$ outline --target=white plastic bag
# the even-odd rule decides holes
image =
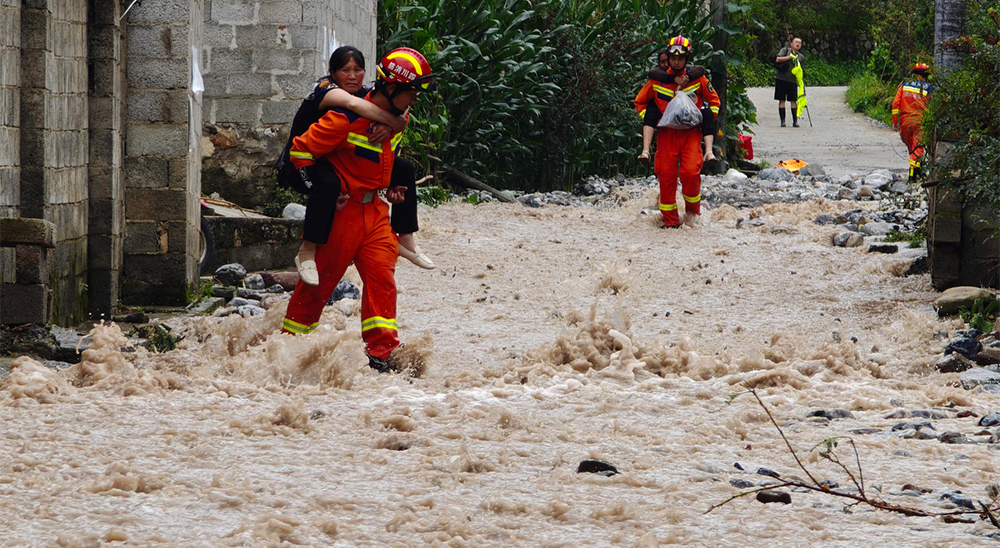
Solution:
[[[686,129],[698,126],[702,123],[702,116],[701,112],[688,94],[678,89],[674,98],[670,100],[657,126],[678,129]]]

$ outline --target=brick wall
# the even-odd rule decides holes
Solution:
[[[123,124],[125,87],[124,62],[124,28],[119,21],[123,9],[117,0],[93,0],[90,5],[88,37],[91,68],[89,110],[90,140],[88,176],[89,199],[88,272],[88,295],[91,315],[95,318],[110,317],[115,311],[118,303],[124,231],[123,202]]]
[[[24,3],[21,12],[21,51],[20,144],[21,166],[20,189],[21,216],[46,219],[56,226],[56,248],[51,260],[59,267],[51,269],[49,288],[53,291],[52,309],[53,321],[62,324],[81,322],[87,313],[85,285],[87,262],[88,198],[87,178],[88,134],[87,88],[88,82],[87,47],[87,0],[31,0]]]
[[[0,217],[18,217],[20,198],[20,68],[21,12],[20,0],[0,0]],[[13,283],[15,279],[15,253],[13,249],[0,249],[0,283]]]
[[[193,45],[201,57],[202,0],[163,0],[136,5],[128,15],[127,52],[128,95],[126,111],[125,174],[125,229],[122,290],[122,300],[130,304],[184,304],[188,287],[197,282],[197,253],[200,188],[200,147],[201,107],[200,98],[191,93]]]
[[[334,37],[340,45],[354,45],[365,53],[371,79],[375,62],[375,3],[370,0],[336,0],[314,1],[278,0],[205,0],[205,48],[206,52],[204,117],[206,140],[203,181],[205,193],[218,192],[225,198],[248,207],[258,207],[270,199],[273,183],[270,167],[287,139],[290,123],[302,99],[317,78],[327,73],[329,51],[328,39]]]

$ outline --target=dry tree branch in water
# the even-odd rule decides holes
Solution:
[[[809,483],[799,479],[785,479],[780,483],[741,492],[709,508],[705,514],[725,505],[736,499],[757,493],[787,487],[796,487],[854,501],[848,507],[860,504],[865,504],[875,509],[898,513],[908,516],[925,517],[950,517],[973,514],[977,515],[982,519],[989,519],[994,526],[1000,527],[1000,520],[996,517],[1000,511],[1000,492],[990,494],[992,500],[989,505],[979,502],[981,510],[969,510],[942,512],[932,512],[916,508],[891,504],[884,501],[877,497],[873,498],[869,497],[865,490],[863,471],[857,447],[852,438],[848,437],[829,438],[816,445],[813,449],[821,448],[819,455],[833,463],[843,471],[857,489],[857,493],[834,491],[828,486],[818,481],[800,459],[790,442],[766,405],[753,387],[745,384],[746,392],[754,396],[785,443],[798,466],[809,479]],[[857,476],[846,466],[834,452],[839,440],[845,440],[850,444],[853,451],[857,468]]]

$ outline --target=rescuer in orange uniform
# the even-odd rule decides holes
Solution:
[[[921,174],[921,159],[924,153],[924,148],[922,144],[922,119],[924,111],[927,107],[929,95],[933,88],[926,80],[930,70],[927,64],[921,63],[916,63],[911,70],[915,78],[901,84],[898,89],[892,105],[892,121],[893,129],[898,130],[902,139],[909,151],[909,181],[914,182]]]
[[[660,186],[659,207],[666,227],[678,227],[680,223],[676,201],[676,189],[679,176],[685,201],[686,223],[693,224],[700,211],[701,172],[705,156],[712,151],[702,152],[702,132],[701,125],[686,129],[660,127],[656,129],[657,148],[654,158],[654,170],[657,174]],[[679,87],[677,83],[664,83],[650,79],[638,93],[634,101],[635,107],[641,118],[645,118],[648,102],[653,101],[662,113],[677,91],[692,94],[696,106],[701,110],[707,103],[714,118],[718,114],[720,99],[706,77],[702,75]],[[661,53],[668,56],[668,75],[679,76],[688,74],[687,60],[691,52],[690,42],[681,35],[673,38]]]
[[[300,280],[289,303],[283,325],[283,332],[298,334],[311,333],[317,326],[323,308],[350,264],[354,261],[363,283],[361,315],[362,333],[371,367],[381,373],[397,369],[390,359],[391,352],[399,346],[396,316],[396,289],[394,278],[398,241],[390,225],[388,205],[379,197],[379,190],[387,189],[386,196],[391,203],[402,203],[405,190],[402,186],[389,187],[396,149],[402,138],[401,132],[377,145],[370,144],[368,138],[375,123],[345,108],[331,110],[301,136],[295,138],[288,157],[305,177],[305,168],[317,161],[330,161],[341,181],[341,193],[328,244],[317,246],[316,257],[319,285],[309,285]],[[396,115],[401,115],[416,101],[418,92],[433,89],[435,76],[425,58],[412,48],[398,48],[388,53],[377,67],[375,88],[364,99]]]

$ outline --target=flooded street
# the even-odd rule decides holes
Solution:
[[[421,211],[420,241],[440,268],[426,272],[402,262],[398,266],[400,338],[427,368],[422,377],[376,374],[365,365],[358,318],[328,306],[319,330],[307,336],[278,335],[284,303],[257,317],[191,318],[177,325],[186,335],[180,349],[164,354],[121,352],[117,326],[99,328],[81,364],[59,374],[23,359],[0,387],[2,413],[0,495],[1,546],[594,546],[859,546],[995,546],[989,523],[943,523],[940,518],[906,517],[856,506],[845,514],[846,499],[791,490],[792,504],[762,504],[747,496],[705,515],[706,510],[738,493],[731,479],[762,485],[775,479],[755,472],[762,466],[785,476],[805,477],[753,396],[730,397],[749,382],[759,393],[814,476],[849,488],[849,478],[809,450],[826,438],[851,435],[858,445],[866,488],[889,502],[936,512],[952,508],[938,497],[957,491],[987,503],[986,487],[997,480],[997,445],[903,438],[888,415],[898,410],[938,410],[945,416],[933,421],[937,431],[976,432],[976,417],[957,418],[961,410],[983,415],[1000,408],[1000,395],[951,387],[959,376],[932,369],[959,321],[938,321],[929,306],[935,297],[927,275],[901,276],[918,249],[886,256],[829,244],[836,229],[811,223],[820,213],[840,214],[857,203],[821,201],[761,207],[762,226],[736,225],[748,212],[721,205],[708,213],[713,221],[704,227],[663,230],[642,210],[657,201],[652,193],[610,209],[455,203]],[[575,472],[582,459],[608,460],[621,472],[611,477]],[[850,409],[852,419],[807,417],[813,410]],[[856,470],[844,443],[837,453]],[[901,492],[907,482],[931,492]]]

